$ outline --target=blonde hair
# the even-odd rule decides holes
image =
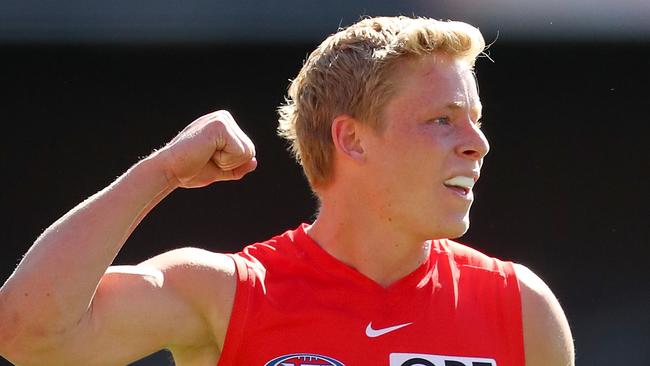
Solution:
[[[463,60],[473,67],[475,60],[485,47],[484,39],[478,29],[466,23],[451,21],[440,21],[427,18],[380,17],[364,19],[330,36],[308,57],[298,75],[291,83],[284,105],[279,107],[279,119],[278,134],[290,141],[290,150],[302,166],[313,190],[328,184],[332,177],[333,161],[333,142],[331,136],[331,121],[340,114],[347,114],[377,129],[382,128],[379,116],[383,106],[389,99],[393,90],[389,74],[399,60],[409,57],[419,57],[438,52],[445,53]]]

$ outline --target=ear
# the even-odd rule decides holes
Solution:
[[[361,125],[358,120],[346,114],[337,116],[332,122],[331,131],[333,141],[337,151],[347,157],[357,161],[361,161],[365,159],[365,152],[362,145],[360,137],[361,137]]]

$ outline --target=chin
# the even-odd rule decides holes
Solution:
[[[433,227],[429,226],[423,231],[421,233],[425,239],[423,240],[450,239],[454,239],[460,237],[466,233],[469,227],[469,220],[450,220],[445,222],[439,222]]]
[[[464,235],[468,231],[469,227],[469,217],[462,218],[464,219],[448,223],[445,228],[445,234],[446,232],[445,238],[452,239],[458,238]]]

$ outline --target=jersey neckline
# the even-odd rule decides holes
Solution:
[[[332,255],[319,245],[305,230],[310,224],[302,223],[294,232],[293,242],[299,246],[307,255],[315,259],[316,262],[322,264],[321,270],[329,272],[339,273],[344,275],[361,286],[371,291],[379,292],[385,295],[393,293],[401,293],[405,290],[423,287],[427,282],[431,280],[431,270],[436,261],[432,258],[437,256],[438,251],[431,249],[439,245],[434,241],[430,241],[428,248],[428,252],[427,257],[423,263],[410,273],[392,283],[386,288],[357,270],[344,263]]]

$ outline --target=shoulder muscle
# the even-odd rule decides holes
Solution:
[[[220,346],[223,342],[234,300],[236,284],[235,277],[235,266],[233,261],[225,255],[208,251],[201,249],[188,247],[170,251],[152,258],[135,267],[146,269],[151,268],[162,273],[169,286],[201,313],[214,332],[215,340]]]
[[[574,366],[574,349],[572,336],[567,319],[557,299],[547,285],[533,272],[523,265],[515,264],[515,269],[519,282],[521,290],[522,311],[526,360],[526,366]]]

